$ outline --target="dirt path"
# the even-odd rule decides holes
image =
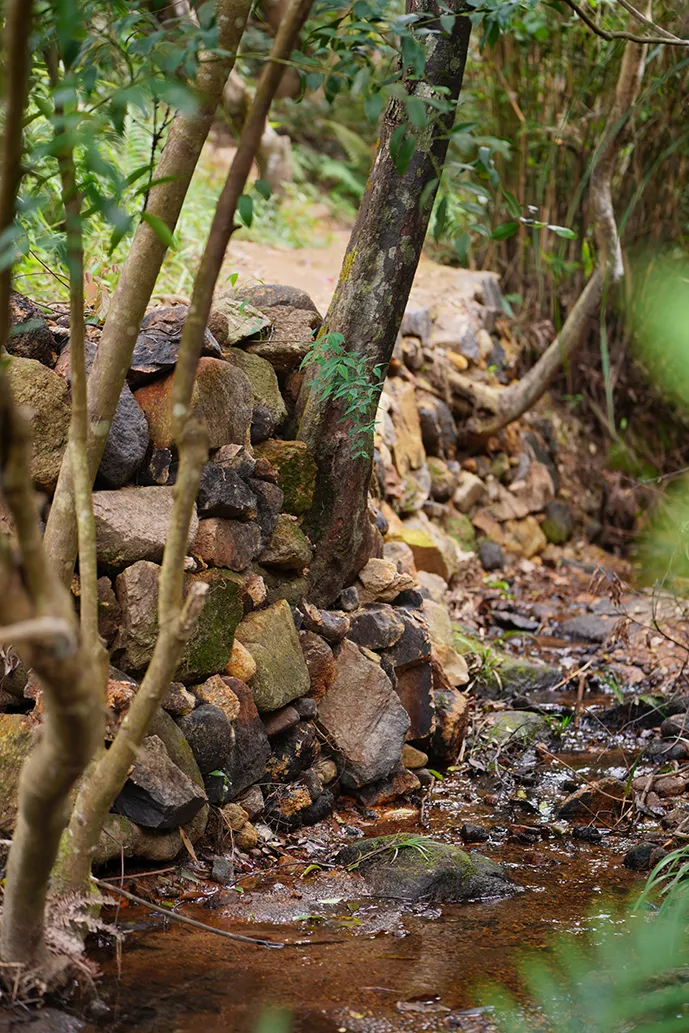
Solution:
[[[238,272],[240,284],[252,280],[290,285],[303,289],[310,295],[321,312],[325,314],[336,285],[350,233],[349,229],[329,226],[325,221],[322,246],[300,248],[276,247],[236,238],[232,242],[227,261],[227,272]],[[481,278],[481,274],[441,265],[422,255],[410,300],[411,305],[432,307],[435,303],[448,297],[472,296]]]

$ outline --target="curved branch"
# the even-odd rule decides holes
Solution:
[[[621,144],[623,129],[639,93],[645,67],[646,47],[638,47],[635,42],[628,42],[625,48],[616,85],[615,96],[593,159],[594,165],[590,180],[590,195],[600,263],[570,312],[558,336],[523,378],[496,394],[495,404],[484,405],[478,391],[474,391],[472,400],[477,411],[488,409],[492,415],[486,418],[479,416],[470,419],[467,424],[468,435],[473,441],[484,440],[523,415],[544,393],[560,371],[563,363],[570,359],[585,340],[591,319],[599,309],[603,292],[624,276],[624,266],[612,195],[612,179]],[[647,6],[650,14],[651,2]]]
[[[642,45],[668,45],[684,47],[689,47],[689,40],[680,38],[662,29],[643,16],[624,0],[617,0],[634,18],[651,27],[659,35],[655,37],[643,36],[627,31],[608,31],[598,26],[591,15],[574,0],[565,0],[565,2],[595,34],[608,41],[619,39]]]

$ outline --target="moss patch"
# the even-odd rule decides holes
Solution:
[[[34,742],[35,723],[27,716],[19,714],[0,714],[0,785],[2,789],[0,796],[0,833],[11,833],[16,819],[18,784],[22,766],[32,750]]]
[[[454,539],[465,552],[476,550],[476,532],[469,518],[465,514],[457,513],[446,518],[444,525],[448,535]]]
[[[198,619],[174,678],[187,683],[197,682],[225,669],[231,653],[235,631],[243,616],[243,580],[240,575],[223,568],[218,568],[187,576],[185,582],[187,587],[196,582],[205,582],[209,587],[204,607]]]
[[[539,662],[512,656],[473,637],[458,625],[454,624],[454,639],[453,644],[456,651],[467,657],[474,656],[480,666],[472,681],[474,692],[481,697],[492,699],[505,699],[516,694],[523,694],[550,689],[562,679],[562,672],[560,668]]]
[[[266,458],[278,470],[278,484],[284,495],[284,511],[293,515],[300,515],[310,509],[313,501],[317,468],[305,442],[299,441],[284,441],[273,439],[256,446],[254,451],[257,458]]]

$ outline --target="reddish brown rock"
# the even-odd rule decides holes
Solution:
[[[220,359],[204,357],[200,359],[192,399],[192,409],[205,420],[209,434],[209,448],[217,448],[231,443],[248,445],[253,405],[253,393],[248,378],[241,370]],[[169,448],[173,443],[171,404],[173,374],[146,385],[135,392],[135,396],[147,419],[151,439],[156,448]]]
[[[390,803],[420,788],[421,784],[418,778],[412,771],[399,764],[387,779],[366,786],[357,792],[357,797],[364,806],[372,807]]]
[[[397,680],[396,691],[404,708],[409,716],[411,724],[405,738],[411,741],[424,738],[433,732],[435,725],[435,711],[432,670],[430,662],[425,662],[397,673]]]
[[[335,674],[335,662],[331,648],[319,635],[310,631],[301,631],[299,635],[301,647],[308,671],[310,682],[310,695],[317,701],[323,698],[333,681]]]
[[[625,783],[618,779],[613,777],[607,777],[588,783],[568,796],[559,809],[559,817],[566,818],[585,816],[590,819],[597,818],[605,820],[618,817],[621,812],[625,796]]]
[[[191,547],[192,554],[201,558],[205,563],[215,567],[221,567],[240,572],[248,568],[261,549],[261,533],[257,524],[219,518],[210,518],[199,521],[197,534]]]

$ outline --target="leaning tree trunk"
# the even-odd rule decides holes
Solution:
[[[199,267],[179,349],[172,390],[173,428],[181,459],[170,531],[165,548],[159,584],[158,614],[159,632],[152,659],[140,688],[111,746],[82,782],[53,880],[56,893],[83,892],[88,886],[92,857],[109,811],[122,786],[175,671],[202,603],[198,583],[183,600],[183,567],[189,531],[203,463],[207,456],[207,434],[191,411],[192,392],[215,288],[230,237],[234,231],[237,203],[244,190],[282,72],[283,63],[294,49],[313,0],[291,0],[260,78],[244,129],[217,206]]]
[[[360,356],[372,368],[390,360],[422,250],[444,161],[464,72],[471,27],[464,0],[450,0],[448,7],[456,15],[451,33],[443,33],[437,20],[442,12],[434,0],[407,0],[407,13],[421,15],[423,25],[436,31],[417,37],[426,51],[426,68],[421,78],[407,73],[403,81],[408,95],[423,98],[441,97],[452,106],[428,128],[413,131],[417,147],[404,174],[397,173],[389,148],[394,131],[406,123],[404,103],[391,99],[384,116],[377,153],[321,336],[330,333],[343,334],[345,349]],[[343,421],[341,405],[323,397],[307,376],[299,401],[302,412],[298,437],[310,446],[319,470],[313,508],[307,517],[309,533],[316,548],[310,571],[311,596],[325,605],[331,602],[362,566],[371,549],[371,531],[366,507],[371,471],[372,432],[367,433],[368,457],[357,455],[357,434],[349,421]],[[370,409],[378,402],[379,389]]]
[[[91,426],[89,441],[89,468],[92,481],[96,474],[128,370],[138,333],[167,249],[162,239],[147,222],[141,221],[133,240],[112,299],[88,384],[89,417]],[[178,113],[173,122],[154,177],[156,182],[149,195],[146,213],[162,220],[170,231],[174,232],[190,182],[222,96],[223,87],[232,68],[251,6],[251,0],[218,0],[216,11],[220,46],[226,54],[221,58],[204,58],[200,65],[194,87],[200,106],[193,115]],[[70,584],[77,550],[77,531],[71,463],[68,456],[63,463],[46,530],[46,547],[64,583]]]
[[[621,281],[624,275],[624,265],[612,194],[612,179],[625,135],[624,130],[639,93],[645,69],[647,47],[629,40],[625,46],[613,102],[594,156],[589,191],[595,234],[599,255],[599,266],[593,273],[569,314],[559,334],[529,371],[519,380],[505,389],[495,390],[474,384],[468,377],[453,372],[450,379],[450,389],[477,410],[487,411],[491,415],[475,415],[466,422],[467,443],[477,446],[528,411],[547,390],[566,362],[570,360],[587,339],[592,319],[598,314],[604,294]],[[633,32],[636,22],[631,15],[628,29]],[[644,12],[648,18],[651,14],[651,5],[649,1]]]
[[[0,356],[0,487],[13,522],[18,548],[14,556],[6,536],[0,534],[0,626],[0,645],[15,646],[25,662],[37,672],[44,692],[45,714],[40,738],[21,772],[18,815],[7,867],[0,938],[0,976],[18,980],[25,965],[39,978],[50,979],[50,966],[44,938],[44,911],[50,872],[68,815],[70,791],[102,738],[103,706],[97,695],[91,644],[80,638],[71,596],[45,558],[39,522],[37,502],[31,480],[29,427],[10,390],[4,359]],[[32,4],[26,0],[12,0],[5,8],[5,111],[0,153],[0,231],[6,238],[15,218],[16,194],[21,174],[22,128],[30,67],[29,40],[32,24]],[[8,339],[11,267],[0,270],[0,353]]]

